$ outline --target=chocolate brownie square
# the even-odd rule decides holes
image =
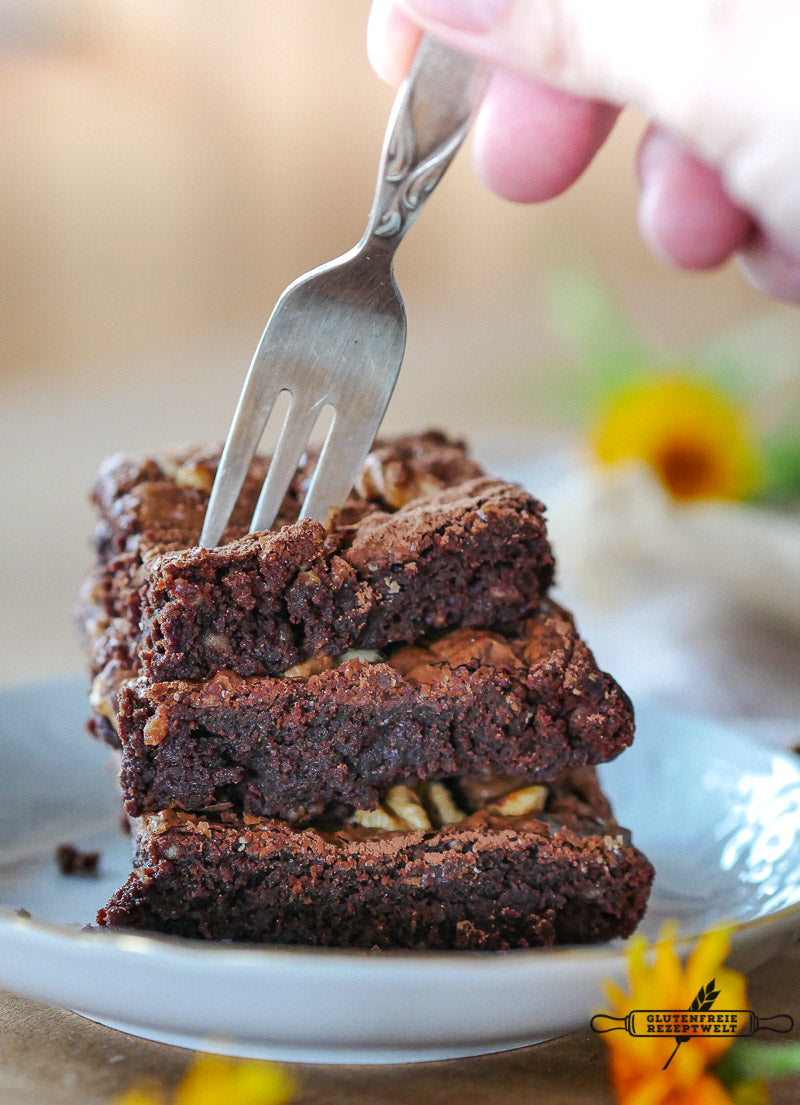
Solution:
[[[654,870],[612,818],[593,775],[566,773],[554,784],[539,811],[508,817],[490,804],[454,823],[389,829],[342,826],[296,828],[276,820],[168,812],[144,816],[136,825],[136,865],[129,879],[98,916],[100,926],[150,930],[203,939],[328,947],[498,950],[600,941],[631,934],[643,914]]]
[[[425,645],[403,646],[369,662],[356,655],[338,665],[332,660],[301,665],[295,678],[243,678],[226,670],[203,682],[130,682],[121,693],[119,715],[122,756],[121,782],[129,814],[168,809],[200,810],[225,808],[302,823],[343,810],[374,807],[388,787],[460,775],[492,775],[509,770],[528,782],[552,779],[564,768],[609,761],[631,743],[634,727],[630,701],[611,677],[600,671],[566,611],[547,600],[538,613],[528,618],[517,636],[463,628],[449,631]]]

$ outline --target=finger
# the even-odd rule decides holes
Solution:
[[[734,252],[742,248],[753,235],[754,225],[748,213],[730,199],[717,172],[695,156],[684,144],[657,127],[650,127],[639,148],[638,165],[640,192],[638,215],[640,232],[653,251],[679,267],[696,270],[715,268],[727,261]]]
[[[489,188],[506,199],[526,203],[541,202],[559,195],[581,175],[609,134],[618,115],[618,109],[606,103],[585,100],[506,71],[496,71],[476,120],[473,151],[477,170]]]
[[[379,76],[392,85],[398,86],[405,76],[417,47],[421,33],[420,27],[409,19],[393,0],[373,0],[367,27],[367,53],[371,64]]]
[[[796,45],[800,38],[800,4],[782,0],[682,0],[653,4],[633,0],[447,0],[397,0],[410,15],[458,49],[579,96],[635,106],[693,146],[700,157],[719,168],[729,194],[800,252],[800,193],[795,168],[800,162],[800,84],[796,80]]]
[[[763,232],[757,232],[751,241],[736,255],[739,265],[749,283],[758,291],[770,297],[795,303],[800,302],[800,257],[780,243],[772,236]]]
[[[733,0],[674,0],[670,3],[648,4],[635,0],[479,0],[397,0],[413,19],[469,53],[582,95],[632,103],[651,111],[654,88],[677,101],[686,88],[696,88],[720,44],[730,57],[751,55],[754,41],[763,36],[764,13],[755,4]],[[800,15],[787,16],[784,10],[795,5],[766,0],[775,15],[793,26],[800,26]],[[711,74],[715,84],[720,76],[731,89],[738,85],[739,72]],[[742,103],[747,101],[748,89],[737,90]]]

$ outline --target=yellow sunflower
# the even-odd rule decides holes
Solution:
[[[210,1054],[198,1054],[190,1066],[172,1096],[168,1098],[162,1086],[154,1084],[145,1084],[131,1089],[118,1099],[117,1105],[171,1105],[286,1105],[296,1093],[296,1085],[290,1074],[278,1064],[253,1061],[243,1061]]]
[[[606,464],[639,459],[650,467],[673,497],[679,500],[704,499],[747,499],[757,490],[760,480],[760,459],[755,441],[743,412],[721,393],[710,386],[676,373],[630,386],[616,396],[592,433],[591,442],[595,455]]]
[[[725,1086],[712,1069],[734,1042],[731,1037],[692,1037],[678,1046],[674,1037],[652,1036],[635,1037],[622,1030],[604,1035],[610,1050],[610,1079],[619,1105],[763,1105],[767,1100],[765,1082],[741,1082],[734,1088]],[[651,950],[643,937],[633,937],[629,950],[630,993],[626,993],[613,983],[605,988],[614,1013],[622,1018],[634,1010],[688,1010],[700,989],[712,982],[718,992],[717,1007],[730,1010],[747,1008],[745,981],[742,975],[722,965],[729,948],[728,934],[722,931],[707,933],[700,938],[684,966],[676,953],[674,927],[666,927],[660,939]]]

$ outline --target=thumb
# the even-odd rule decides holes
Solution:
[[[788,243],[800,249],[800,189],[795,168],[800,162],[800,83],[796,79],[796,44],[800,39],[800,5],[791,0],[605,0],[399,0],[412,18],[461,50],[573,94],[636,107],[678,137],[719,172],[730,195]]]
[[[742,71],[716,68],[722,54],[730,61],[743,61],[764,37],[776,37],[763,26],[780,13],[796,30],[800,25],[793,0],[678,0],[442,0],[398,0],[413,18],[460,48],[528,76],[553,83],[574,94],[638,105],[650,114],[667,112],[675,122],[677,113],[686,111],[698,85],[706,83],[706,75],[736,88]],[[749,97],[746,87],[737,94],[743,101]]]

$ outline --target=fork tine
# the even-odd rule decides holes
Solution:
[[[348,419],[337,410],[325,441],[310,485],[306,494],[300,518],[313,518],[325,523],[330,508],[341,506],[350,492],[373,442],[382,409],[376,418],[368,418],[358,421]]]
[[[286,388],[283,383],[256,370],[258,349],[241,395],[221,457],[209,501],[199,543],[202,547],[211,548],[218,544],[229,521],[276,400]]]
[[[286,493],[308,443],[308,439],[323,407],[328,400],[324,399],[308,407],[303,407],[303,398],[294,395],[288,412],[254,512],[251,524],[251,532],[265,531],[271,528],[279,511]]]

